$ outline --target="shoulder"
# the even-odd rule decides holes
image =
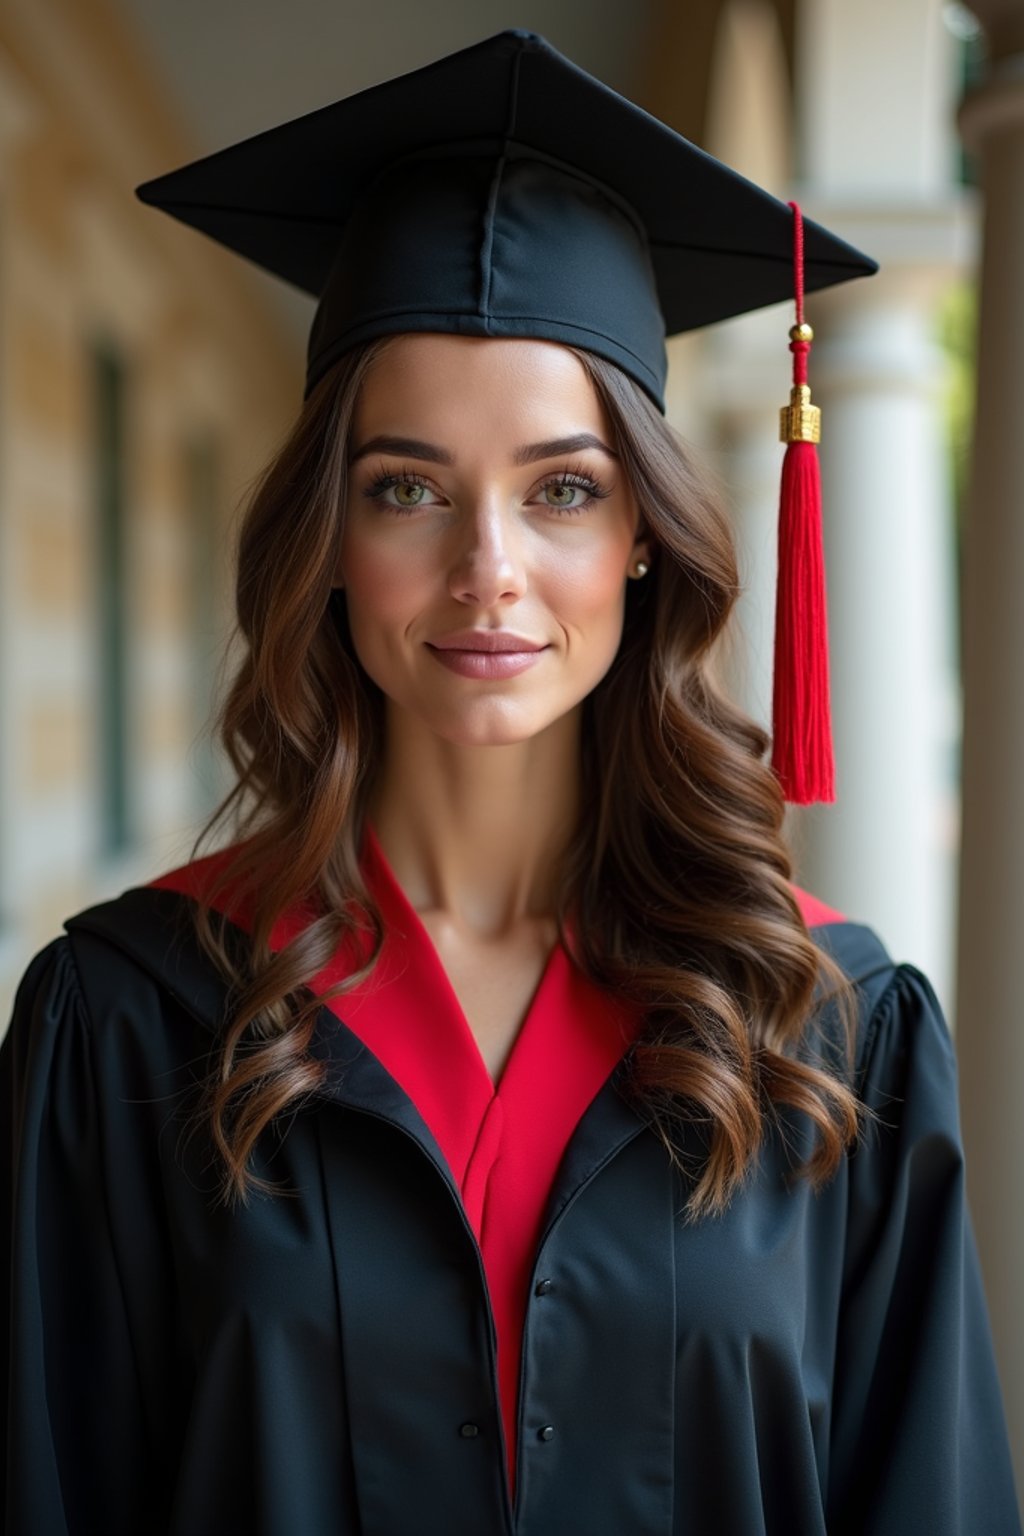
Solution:
[[[854,990],[857,1008],[856,1067],[858,1082],[894,1074],[912,1053],[923,1051],[942,1066],[944,1072],[955,1071],[955,1053],[951,1035],[940,1003],[927,976],[910,962],[897,960],[872,925],[852,919],[794,884],[790,886],[816,945],[836,962]],[[826,1004],[824,1012],[836,1024],[835,1010]]]
[[[791,882],[790,888],[815,943],[834,960],[853,983],[865,985],[877,997],[898,968],[881,937],[869,924],[858,921],[830,906],[816,896]]]
[[[184,887],[188,878],[173,879],[194,867],[185,866],[144,885],[131,887],[114,898],[80,910],[65,920],[63,941],[69,948],[89,1014],[95,1021],[130,1011],[138,1016],[152,1016],[170,1009],[183,1010],[204,1027],[215,1030],[223,1009],[226,983],[200,946],[193,921],[194,905]]]
[[[215,1064],[215,1038],[165,983],[122,946],[80,924],[86,913],[69,918],[63,932],[32,956],[19,982],[10,1019],[0,1045],[0,1106],[7,1118],[17,1163],[34,1186],[38,1177],[56,1192],[51,1204],[60,1205],[65,1177],[70,1210],[89,1182],[90,1200],[101,1184],[111,1203],[141,1195],[144,1210],[155,1209],[163,1184],[155,1177],[157,1148],[176,1143],[167,1128],[192,1111],[198,1086]],[[143,1240],[144,1217],[134,1208],[129,1214],[133,1239]],[[105,905],[124,913],[123,897]]]
[[[930,1060],[934,1073],[948,1081],[956,1077],[955,1047],[942,1006],[927,975],[911,962],[895,959],[881,936],[868,924],[849,921],[815,927],[811,937],[836,962],[853,987],[857,1010],[856,1073],[858,1089],[883,1081],[895,1082],[911,1059]]]
[[[245,840],[172,867],[111,899],[80,910],[63,922],[89,999],[101,998],[100,1007],[115,1006],[119,991],[147,987],[177,1002],[210,1030],[220,1032],[230,984],[200,943],[195,918],[200,900],[225,919],[217,934],[239,969],[246,969],[251,943],[252,872],[238,874],[234,858],[245,845]],[[270,939],[275,949],[310,918],[307,908],[301,907],[280,916]]]
[[[47,1083],[66,1096],[68,1106],[97,1093],[105,1105],[141,1102],[152,1094],[154,1082],[170,1094],[178,1081],[188,1082],[192,1064],[205,1059],[212,1042],[199,1012],[168,978],[166,961],[153,943],[153,965],[137,948],[142,925],[135,892],[77,913],[65,921],[64,930],[31,957],[19,980],[1,1048],[0,1095],[48,1092]],[[167,927],[162,928],[162,951],[170,950]]]
[[[16,1062],[20,1069],[31,1056],[46,1056],[52,1053],[56,1040],[87,1025],[87,1014],[79,974],[67,934],[62,934],[54,938],[32,956],[17,982],[11,1016],[3,1036],[3,1051],[5,1062]]]

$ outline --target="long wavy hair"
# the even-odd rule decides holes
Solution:
[[[690,1220],[721,1213],[756,1164],[767,1126],[785,1105],[808,1116],[816,1135],[813,1153],[794,1171],[818,1189],[833,1176],[868,1111],[853,1087],[857,1012],[853,985],[811,937],[791,888],[780,786],[764,759],[770,739],[714,682],[713,649],[723,635],[739,590],[734,541],[717,492],[644,392],[613,364],[571,346],[607,409],[622,462],[655,545],[652,569],[645,581],[628,583],[620,651],[582,707],[581,818],[560,865],[555,914],[560,939],[595,985],[643,1007],[641,1034],[629,1048],[619,1091],[644,1115],[691,1188],[683,1213]],[[252,490],[238,534],[235,640],[242,655],[211,724],[234,770],[234,784],[195,837],[191,860],[218,827],[229,826],[234,839],[207,863],[210,877],[190,905],[200,945],[229,985],[223,1039],[196,1116],[211,1132],[225,1204],[247,1203],[251,1188],[278,1191],[247,1166],[257,1140],[275,1118],[296,1112],[315,1093],[327,1068],[309,1049],[319,1007],[371,973],[384,939],[383,920],[360,874],[359,856],[368,796],[382,765],[384,698],[357,658],[348,629],[344,594],[330,586],[345,519],[350,427],[360,384],[391,336],[349,351],[317,386]],[[317,995],[309,984],[349,938],[368,939],[370,957],[339,984]],[[229,890],[248,900],[250,941],[241,957],[218,904]],[[290,943],[273,951],[270,940],[278,917],[299,907],[309,919]],[[680,1130],[697,1122],[706,1147],[695,1169],[684,1156]],[[839,1023],[838,1050],[809,1051],[828,1011]]]

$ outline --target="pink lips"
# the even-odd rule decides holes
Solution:
[[[523,634],[504,628],[491,629],[476,627],[467,627],[439,636],[434,642],[427,642],[429,648],[442,665],[462,676],[481,679],[510,677],[532,666],[549,646]]]
[[[526,651],[489,651],[473,649],[438,648],[428,644],[428,648],[440,663],[461,676],[480,679],[509,677],[525,670],[537,662],[548,647]]]
[[[479,650],[489,652],[523,652],[544,649],[545,644],[507,629],[486,629],[469,627],[461,629],[438,637],[430,644],[437,649]]]

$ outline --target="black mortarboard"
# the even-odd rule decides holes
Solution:
[[[812,291],[878,270],[873,260],[755,185],[586,72],[532,31],[509,29],[411,72],[376,85],[140,185],[137,195],[318,298],[307,350],[306,395],[347,348],[383,334],[413,331],[537,338],[583,347],[611,361],[637,381],[663,414],[667,337],[794,296],[802,322],[802,288]],[[792,331],[797,383],[782,431],[789,433],[781,524],[780,592],[787,592],[777,625],[775,737],[775,764],[789,799],[833,798],[825,627],[814,415],[804,383],[809,327]]]
[[[306,391],[349,346],[381,334],[410,330],[535,337],[584,346],[617,364],[637,380],[664,412],[665,337],[792,297],[792,213],[776,199],[574,64],[533,31],[511,28],[418,69],[383,82],[140,185],[137,195],[320,299],[310,334]],[[875,271],[877,263],[818,225],[805,219],[805,282],[808,292]]]

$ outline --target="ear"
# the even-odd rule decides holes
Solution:
[[[634,539],[632,554],[632,560],[643,559],[649,566],[652,562],[652,554],[655,547],[656,541],[642,518],[637,533]]]
[[[656,541],[649,523],[642,510],[638,510],[634,539],[634,553],[638,555],[643,553],[647,556]],[[643,542],[646,546],[645,551],[641,551],[639,546]]]

